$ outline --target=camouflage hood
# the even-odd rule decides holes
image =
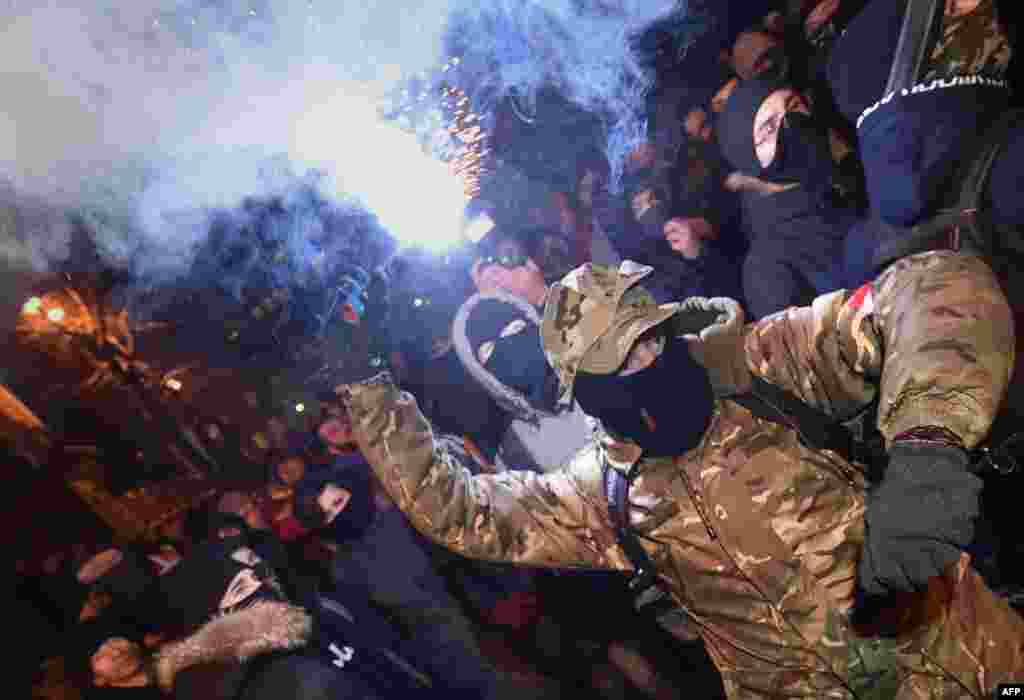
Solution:
[[[730,299],[691,298],[680,302],[659,305],[638,283],[652,272],[653,268],[625,260],[616,268],[588,263],[574,270],[552,286],[546,300],[541,332],[545,354],[560,382],[560,403],[571,401],[574,379],[580,370],[597,374],[610,374],[621,367],[634,343],[647,330],[672,319],[671,334],[690,337],[691,353],[708,371],[717,396],[741,392],[749,382],[749,374],[744,367],[736,364],[741,356],[743,315],[738,303]],[[727,344],[733,352],[721,352]]]

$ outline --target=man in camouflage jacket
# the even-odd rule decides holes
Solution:
[[[978,257],[939,250],[906,258],[892,265],[871,285],[821,296],[809,307],[793,308],[745,327],[738,306],[726,299],[696,299],[660,307],[630,292],[650,269],[626,261],[618,270],[585,265],[550,290],[545,316],[544,345],[568,395],[578,372],[612,371],[644,331],[669,319],[715,318],[707,327],[683,336],[694,359],[706,370],[716,399],[710,422],[697,446],[675,457],[646,458],[635,444],[596,439],[565,470],[542,475],[522,472],[475,476],[440,447],[412,397],[399,391],[386,375],[338,388],[352,415],[360,447],[386,488],[417,528],[446,547],[469,557],[547,567],[632,568],[616,540],[602,477],[605,466],[630,472],[629,519],[664,584],[696,623],[732,700],[760,698],[982,698],[1001,682],[1024,679],[1024,622],[987,588],[962,555],[919,589],[896,594],[882,637],[852,623],[862,551],[870,549],[873,500],[863,465],[803,444],[795,429],[758,417],[731,398],[748,393],[755,376],[838,419],[850,419],[878,400],[877,424],[891,454],[900,442],[948,441],[947,449],[967,452],[983,441],[1003,396],[1012,366],[1013,328],[1005,300],[988,266]],[[692,397],[686,386],[665,387],[684,406]]]

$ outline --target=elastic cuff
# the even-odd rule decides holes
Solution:
[[[892,439],[893,448],[900,444],[918,444],[944,446],[964,450],[963,441],[957,435],[947,428],[939,426],[930,425],[916,427],[899,434]]]

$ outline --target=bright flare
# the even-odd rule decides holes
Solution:
[[[64,310],[58,307],[51,309],[47,312],[47,317],[51,322],[58,323],[65,319],[65,314]]]
[[[420,246],[435,252],[440,252],[459,242],[467,199],[461,180],[451,172],[450,166],[425,152],[414,136],[382,120],[371,99],[361,96],[335,94],[313,103],[319,105],[306,114],[296,126],[293,140],[295,155],[309,164],[321,164],[334,181],[330,183],[338,196],[355,196],[376,216],[380,222],[404,246]]]

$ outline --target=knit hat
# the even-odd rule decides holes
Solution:
[[[864,109],[883,97],[898,43],[907,6],[906,0],[890,0],[883,2],[877,1],[870,3],[848,26],[846,31],[833,47],[827,68],[827,74],[836,105],[847,120],[855,124]]]
[[[754,145],[753,130],[756,114],[763,103],[772,93],[787,86],[784,82],[755,79],[741,81],[730,97],[723,112],[719,117],[716,124],[716,131],[721,149],[727,161],[737,170],[751,176],[760,176],[763,170],[756,153]]]
[[[122,550],[123,557],[120,562],[93,584],[94,589],[108,593],[114,598],[115,604],[122,605],[129,605],[137,601],[157,579],[151,563],[139,552],[132,550]]]

